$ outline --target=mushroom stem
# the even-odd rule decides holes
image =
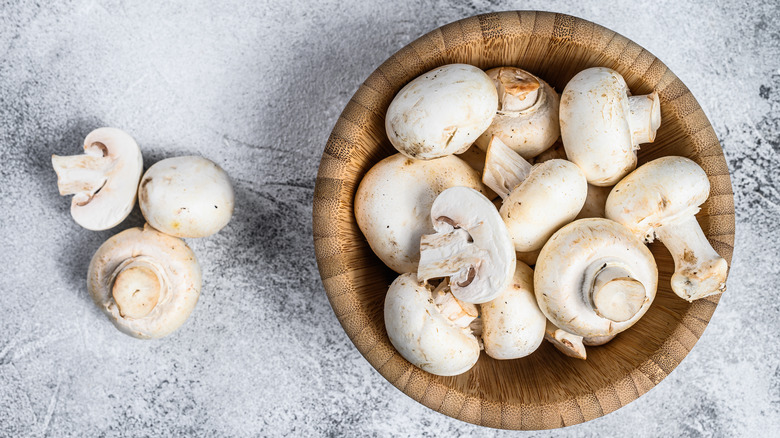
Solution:
[[[441,290],[434,294],[434,303],[443,315],[455,324],[463,328],[468,327],[478,316],[478,312],[477,308],[474,304],[466,303],[457,300],[452,293],[448,291]]]
[[[71,156],[64,156],[52,155],[52,164],[58,178],[58,186],[60,195],[69,195],[76,194],[80,196],[85,197],[87,201],[104,185],[107,180],[107,174],[113,163],[113,159],[107,156],[103,156],[101,151],[98,156],[89,149],[86,154]]]
[[[483,172],[482,182],[499,195],[502,199],[506,199],[512,190],[518,186],[527,178],[531,171],[533,166],[515,151],[510,148],[496,136],[493,136],[487,148],[485,166]]]
[[[462,287],[466,286],[473,280],[476,267],[481,261],[488,257],[485,251],[480,249],[471,242],[471,237],[465,229],[453,228],[450,232],[422,236],[420,244],[420,260],[417,275],[419,281],[425,282],[433,278],[441,278],[448,277]]]
[[[586,350],[583,343],[583,337],[564,331],[556,326],[548,320],[546,325],[544,338],[551,343],[560,351],[564,354],[570,357],[585,360],[587,357]]]
[[[622,266],[611,264],[606,265],[596,273],[591,290],[591,299],[594,309],[598,315],[616,322],[623,322],[629,320],[640,310],[646,299],[646,292],[642,283],[631,277],[631,273]]]
[[[690,302],[694,300],[723,292],[726,287],[726,280],[728,268],[727,262],[713,249],[694,216],[691,216],[685,220],[675,224],[665,225],[655,229],[655,235],[666,247],[670,251],[675,263],[675,271],[671,279],[672,290],[680,297]]]
[[[142,318],[146,316],[156,307],[167,284],[164,272],[156,263],[150,261],[145,257],[135,257],[126,260],[117,267],[112,289],[112,295],[118,307],[121,316],[125,318]]]
[[[630,114],[628,122],[631,131],[633,147],[637,149],[640,144],[653,142],[655,138],[656,132],[661,123],[660,103],[657,91],[647,95],[633,96],[628,97]]]
[[[541,86],[538,79],[529,73],[519,69],[513,68],[500,68],[497,77],[497,88],[499,99],[498,111],[521,111],[532,107],[536,102],[540,95],[539,90]]]

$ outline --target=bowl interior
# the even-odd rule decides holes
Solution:
[[[719,142],[707,118],[687,88],[660,60],[625,37],[588,21],[561,14],[522,11],[487,14],[461,20],[435,30],[406,46],[381,65],[361,86],[342,113],[325,148],[318,175],[314,201],[314,241],[320,273],[334,312],[358,349],[380,373],[403,392],[431,408],[458,419],[485,426],[514,429],[540,429],[560,427],[586,421],[611,412],[639,397],[667,376],[687,354],[703,332],[717,304],[718,296],[687,303],[670,291],[670,277],[675,267],[671,256],[661,243],[650,244],[659,268],[659,290],[651,309],[636,325],[603,347],[589,347],[587,361],[566,358],[545,341],[537,352],[522,360],[496,361],[483,353],[474,369],[457,377],[438,377],[422,371],[405,361],[391,345],[384,329],[383,302],[388,286],[397,276],[372,253],[353,216],[353,196],[362,177],[376,162],[396,152],[385,136],[384,113],[397,91],[413,78],[437,66],[452,63],[469,63],[484,69],[505,65],[518,66],[540,76],[560,92],[571,77],[587,67],[604,66],[621,72],[634,95],[658,91],[661,101],[662,123],[655,142],[639,149],[639,164],[665,155],[685,155],[700,164],[709,176],[712,192],[697,218],[716,251],[730,263],[734,244],[734,202],[728,170]]]

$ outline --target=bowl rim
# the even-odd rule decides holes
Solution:
[[[731,180],[720,143],[707,117],[687,87],[659,60],[645,49],[619,34],[593,22],[565,14],[541,11],[505,11],[477,15],[458,20],[430,31],[393,54],[364,81],[343,110],[329,138],[320,162],[313,201],[313,233],[316,258],[323,285],[332,308],[344,330],[363,356],[386,379],[404,393],[427,407],[459,420],[492,428],[534,430],[563,427],[595,419],[622,407],[646,393],[672,372],[692,348],[704,331],[720,299],[718,295],[694,301],[663,344],[639,366],[621,379],[590,394],[573,397],[565,402],[533,405],[496,402],[443,385],[427,373],[406,362],[391,345],[384,330],[375,330],[368,320],[367,311],[356,297],[357,291],[347,276],[372,266],[370,261],[363,266],[348,266],[342,255],[356,252],[354,241],[346,249],[344,242],[355,238],[355,233],[341,230],[345,213],[351,215],[354,195],[362,175],[358,175],[355,182],[340,178],[350,166],[354,152],[366,153],[348,132],[372,117],[383,116],[390,99],[385,95],[394,89],[390,97],[411,78],[399,82],[410,59],[421,59],[420,50],[435,50],[425,54],[429,60],[452,52],[479,39],[485,44],[508,37],[548,38],[548,45],[583,44],[574,40],[577,29],[590,29],[591,35],[599,35],[606,44],[603,48],[604,60],[598,64],[623,72],[640,62],[646,73],[651,72],[656,80],[651,88],[659,92],[663,110],[677,112],[688,136],[693,136],[702,150],[715,153],[697,156],[699,165],[706,159],[711,192],[724,199],[725,207],[714,213],[723,224],[716,234],[705,232],[715,248],[730,266],[734,248],[734,210]],[[505,23],[524,22],[531,33],[508,35]],[[630,86],[632,78],[625,77]]]

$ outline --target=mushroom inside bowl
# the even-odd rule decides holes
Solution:
[[[606,67],[621,73],[633,95],[658,94],[663,121],[652,144],[643,145],[638,152],[639,165],[663,156],[675,155],[690,158],[704,169],[711,185],[710,196],[696,217],[714,250],[730,263],[734,241],[734,203],[728,169],[718,139],[698,103],[683,83],[657,58],[625,37],[593,23],[567,15],[543,12],[517,11],[482,15],[455,22],[430,32],[397,52],[366,79],[344,109],[324,149],[316,185],[313,209],[313,228],[315,249],[323,284],[332,306],[343,327],[360,352],[389,381],[412,398],[433,409],[460,420],[491,427],[511,429],[546,429],[566,426],[594,419],[628,404],[660,382],[681,362],[702,334],[719,301],[719,294],[688,303],[672,292],[669,281],[675,269],[674,259],[661,243],[649,245],[658,267],[658,289],[654,302],[642,319],[604,346],[588,350],[587,361],[568,358],[546,342],[534,353],[522,359],[499,361],[482,354],[474,367],[464,374],[448,377],[434,376],[409,363],[391,346],[383,320],[384,297],[397,274],[385,266],[373,253],[357,225],[353,212],[355,192],[361,179],[374,164],[396,152],[386,135],[384,115],[395,94],[414,78],[444,64],[467,63],[485,70],[502,66],[517,66],[539,77],[560,93],[571,78],[588,67]]]

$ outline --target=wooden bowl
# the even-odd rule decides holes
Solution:
[[[620,71],[634,95],[656,91],[660,94],[662,123],[655,142],[639,149],[639,164],[668,154],[692,158],[706,170],[711,184],[710,196],[697,218],[716,251],[731,263],[734,239],[734,201],[728,169],[718,139],[703,111],[686,86],[657,58],[625,37],[586,20],[556,13],[519,11],[486,14],[457,21],[430,32],[394,54],[363,83],[344,109],[325,147],[317,177],[313,208],[313,230],[316,255],[323,284],[336,316],[359,351],[389,382],[420,403],[454,418],[483,426],[511,429],[546,429],[566,426],[594,419],[628,404],[660,382],[680,363],[702,334],[719,300],[719,295],[688,304],[670,290],[670,277],[675,267],[668,251],[660,244],[650,245],[659,267],[659,290],[651,309],[637,324],[604,346],[589,348],[587,361],[567,358],[545,341],[535,353],[521,360],[497,361],[483,354],[472,370],[457,377],[437,377],[415,367],[398,354],[389,341],[383,322],[383,302],[388,286],[397,276],[374,255],[357,225],[353,213],[353,199],[361,178],[375,163],[396,152],[385,135],[384,115],[389,103],[402,86],[419,75],[445,63],[469,63],[484,69],[505,65],[518,66],[540,76],[560,92],[571,77],[587,67],[604,66]]]

